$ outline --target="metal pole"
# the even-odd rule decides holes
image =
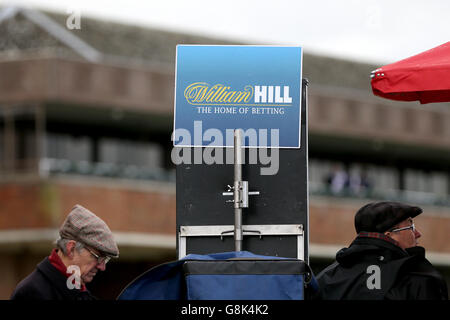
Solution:
[[[240,191],[242,178],[242,134],[240,129],[236,129],[234,132],[234,202],[235,222],[234,229],[235,247],[235,251],[241,251],[242,249],[243,232],[242,229],[242,210],[240,201],[241,201]]]

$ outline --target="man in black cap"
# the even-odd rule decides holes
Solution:
[[[418,207],[396,202],[372,202],[359,209],[355,216],[355,228],[358,235],[348,248],[341,249],[336,255],[336,262],[325,269],[317,276],[320,288],[320,299],[337,300],[345,299],[352,300],[399,300],[420,299],[447,300],[448,296],[447,286],[442,277],[426,258],[424,248],[418,246],[418,240],[422,235],[415,227],[413,218],[422,213],[422,209]]]
[[[117,258],[119,251],[111,231],[104,221],[87,209],[77,204],[67,216],[59,231],[60,238],[56,242],[56,247],[48,257],[38,264],[35,270],[18,284],[11,296],[11,300],[91,300],[95,299],[86,288],[86,284],[92,281],[98,271],[104,271],[107,263],[112,257]]]

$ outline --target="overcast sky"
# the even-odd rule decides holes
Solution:
[[[450,40],[450,0],[342,0],[338,1],[324,0],[181,0],[0,0],[1,4],[17,4],[50,9],[67,14],[67,9],[76,9],[81,11],[81,28],[83,15],[134,24],[250,42],[256,44],[290,44],[301,45],[306,53],[319,54],[378,64],[386,64],[408,57],[444,43]]]

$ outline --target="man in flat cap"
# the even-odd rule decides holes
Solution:
[[[104,271],[108,260],[119,257],[119,251],[111,231],[104,221],[87,209],[79,205],[75,205],[61,226],[59,232],[60,237],[56,242],[56,247],[49,256],[39,263],[34,271],[19,283],[12,294],[11,299],[16,300],[96,300],[86,288],[86,284],[92,281],[98,271]]]
[[[447,285],[439,273],[425,257],[425,251],[423,247],[418,246],[418,240],[421,236],[420,231],[414,225],[413,218],[422,213],[422,209],[418,207],[396,202],[383,201],[371,203],[364,206],[357,211],[354,222],[357,236],[348,248],[341,249],[336,255],[336,262],[323,270],[317,277],[320,288],[320,298],[330,300],[408,300],[412,299],[423,300],[448,300]]]

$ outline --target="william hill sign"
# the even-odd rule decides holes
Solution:
[[[251,130],[267,132],[270,137],[278,135],[278,141],[270,140],[245,142],[246,147],[300,148],[300,136],[302,53],[302,47],[252,46],[216,46],[178,45],[177,50],[175,97],[174,146],[232,146],[232,142],[223,140],[222,145],[214,144],[206,139],[176,139],[177,128],[194,136],[194,127],[201,125],[202,130],[214,130],[222,133],[224,137],[235,129]],[[269,135],[272,130],[276,131],[277,135]]]

